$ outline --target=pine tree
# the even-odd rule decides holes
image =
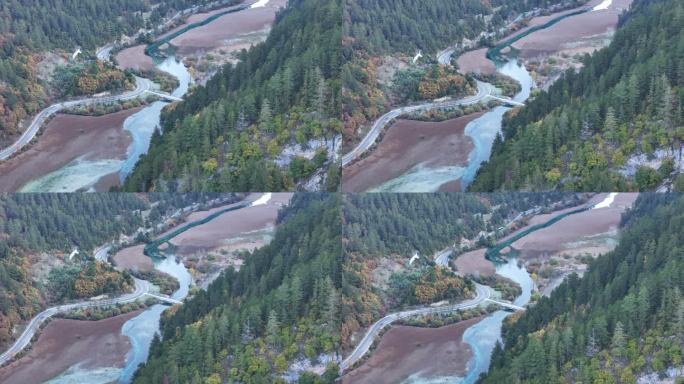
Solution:
[[[268,99],[264,99],[262,103],[259,120],[259,127],[266,132],[273,132],[272,118],[271,107]]]
[[[266,333],[268,340],[271,344],[276,345],[278,339],[279,329],[280,325],[278,320],[278,316],[275,310],[271,310],[268,317],[266,328]]]
[[[624,357],[626,339],[624,331],[622,322],[618,321],[615,326],[611,346],[614,355],[620,357]]]

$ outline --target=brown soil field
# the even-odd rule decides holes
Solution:
[[[495,274],[495,267],[493,263],[485,259],[485,253],[486,249],[482,248],[464,253],[460,255],[453,260],[453,264],[459,273],[463,275],[473,274],[472,275],[478,274],[481,276],[491,276]]]
[[[190,222],[203,219],[213,213],[224,209],[230,207],[246,202],[251,202],[255,201],[262,196],[262,193],[250,193],[243,199],[235,203],[231,204],[223,205],[213,208],[206,210],[197,211],[190,213],[187,217],[186,222]],[[173,228],[163,233],[166,234],[175,229]],[[272,195],[272,201],[276,196],[276,194]]]
[[[144,271],[151,271],[154,266],[151,258],[143,254],[144,245],[140,244],[132,247],[125,248],[117,252],[113,257],[113,259],[116,265],[117,269],[122,270],[130,269]]]
[[[247,233],[274,226],[279,209],[284,205],[288,204],[292,196],[292,193],[273,193],[270,201],[266,204],[242,209],[225,213],[207,223],[193,228],[180,234],[170,241],[178,247],[178,253],[182,255],[202,250],[209,250],[220,246],[232,238],[239,237]],[[192,213],[189,217],[188,222],[200,219],[217,210],[225,209],[225,206],[208,211]]]
[[[598,254],[610,250],[611,245],[607,243],[605,239],[596,239],[597,242],[587,244],[586,240],[593,238],[600,234],[612,233],[611,238],[615,234],[622,212],[632,205],[638,194],[634,193],[622,193],[617,195],[610,207],[596,210],[592,210],[569,216],[561,220],[550,227],[536,231],[514,243],[513,247],[520,250],[522,258],[532,258],[543,254],[550,255],[563,252],[575,254],[584,253]],[[452,261],[458,272],[465,275],[478,273],[484,276],[495,274],[495,265],[484,258],[485,248],[462,253]],[[505,236],[502,240],[509,238],[533,225],[545,222],[558,215],[577,209],[579,207],[571,207],[550,213],[537,215],[531,218],[527,225]],[[607,197],[608,193],[601,193],[593,197],[583,206],[596,204]]]
[[[119,67],[123,69],[146,70],[150,70],[154,68],[154,64],[152,58],[144,54],[145,49],[145,45],[138,45],[124,49],[117,53],[115,57]]]
[[[493,62],[486,58],[487,47],[469,51],[461,55],[457,60],[460,72],[466,74],[466,73],[483,74],[487,75],[496,73],[496,68]]]
[[[101,116],[84,116],[60,114],[54,117],[43,130],[39,140],[32,145],[25,151],[0,165],[0,192],[14,192],[30,181],[61,168],[76,158],[83,156],[87,160],[110,159],[125,159],[128,147],[131,142],[131,138],[128,132],[123,129],[123,124],[126,118],[139,111],[140,107]],[[101,190],[107,190],[112,180],[105,184]]]
[[[244,35],[269,28],[274,21],[277,10],[286,5],[287,0],[270,0],[266,6],[242,11],[222,16],[208,24],[191,30],[171,40],[171,44],[177,47],[177,53],[183,56],[203,51],[208,51],[217,48],[226,46],[230,47],[230,41]],[[191,22],[202,20],[209,16],[207,13],[202,15],[197,15]]]
[[[534,42],[530,43],[525,49],[531,50],[543,46],[549,46],[553,44],[558,44],[557,38],[562,35],[565,40],[575,41],[584,36],[591,36],[592,34],[584,32],[584,20],[580,23],[576,23],[576,18],[586,16],[582,15],[570,18],[562,21],[550,28],[537,32],[533,33],[518,41],[512,46],[519,48],[521,43],[529,40]],[[481,48],[476,50],[466,52],[459,57],[457,61],[460,73],[474,73],[493,74],[496,70],[494,63],[486,58],[487,48]],[[572,12],[577,9],[572,9],[551,14],[547,16],[540,16],[532,18],[526,27],[522,28],[499,40],[498,42],[505,40],[518,35],[526,31],[531,27],[542,24],[556,17]],[[552,31],[563,23],[580,26],[581,27],[564,28],[561,33]],[[580,8],[592,7],[599,4],[603,0],[592,0]],[[612,16],[602,15],[596,19],[602,19],[604,24],[608,20],[612,20]],[[615,8],[617,3],[631,2],[633,0],[614,0],[613,5],[609,8]],[[593,12],[593,13],[600,14],[608,11]],[[592,14],[591,18],[596,18]]]
[[[7,384],[22,384],[41,383],[57,376],[72,366],[79,364],[83,368],[110,367],[123,367],[126,354],[131,347],[129,339],[120,333],[122,325],[131,318],[137,315],[139,311],[97,321],[85,321],[62,319],[55,319],[46,326],[26,356],[0,369],[0,382]]]
[[[587,247],[578,242],[598,235],[616,231],[620,221],[621,215],[626,209],[632,205],[638,194],[626,193],[617,195],[610,207],[590,210],[569,216],[549,227],[538,230],[513,243],[513,248],[521,251],[521,255],[537,256],[542,252],[548,254],[556,253],[561,251],[565,252],[573,249],[573,243],[577,244],[584,251]],[[605,247],[595,246],[588,248],[606,251]]]
[[[480,318],[473,318],[468,320],[438,328],[425,328],[405,326],[395,326],[385,333],[377,347],[368,360],[360,367],[343,376],[342,383],[351,384],[399,383],[413,375],[423,378],[436,378],[443,377],[464,376],[467,369],[467,364],[471,356],[471,350],[468,344],[461,340],[466,329],[480,320]]]
[[[529,28],[546,23],[552,19],[575,11],[579,9],[582,9],[596,6],[602,2],[602,0],[591,0],[584,5],[577,8],[567,10],[553,13],[549,15],[543,16],[538,16],[531,19],[526,26],[520,29],[500,40],[497,42],[500,42],[506,39],[514,37],[528,30]]]
[[[156,38],[162,38],[171,34],[183,28],[184,28],[190,24],[203,21],[209,17],[216,14],[236,6],[232,6],[222,7],[206,12],[202,12],[193,14],[187,17],[187,19],[184,23],[179,25],[160,35]],[[243,4],[247,4],[251,5],[259,0],[250,0],[242,2]]]
[[[548,28],[531,34],[514,43],[513,47],[520,50],[520,56],[524,58],[530,58],[570,49],[574,52],[578,52],[579,47],[586,46],[590,50],[599,48],[593,40],[597,36],[607,36],[614,31],[618,21],[618,16],[631,5],[632,0],[614,0],[607,10],[594,11],[567,18]],[[601,2],[595,0],[590,3],[594,5]]]
[[[342,185],[342,192],[362,192],[400,176],[421,163],[427,167],[435,167],[449,165],[467,166],[468,157],[473,148],[471,140],[465,136],[464,131],[467,124],[483,114],[476,113],[440,122],[425,122],[409,120],[399,120],[388,128],[384,136],[377,146],[367,157],[356,162],[343,170]]]

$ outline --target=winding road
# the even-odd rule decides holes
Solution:
[[[46,309],[33,318],[29,323],[24,331],[11,347],[6,351],[0,355],[0,366],[11,360],[15,355],[27,347],[43,322],[57,314],[71,311],[79,309],[114,305],[132,302],[146,295],[157,297],[149,294],[150,284],[146,281],[135,278],[135,289],[133,292],[111,299],[95,300],[91,300],[57,306]]]
[[[403,311],[390,314],[384,317],[373,324],[366,333],[363,338],[357,345],[350,355],[345,358],[340,364],[340,370],[345,371],[351,367],[368,352],[374,340],[380,333],[382,329],[396,321],[410,317],[421,315],[447,313],[476,307],[488,301],[499,304],[503,304],[490,299],[492,290],[487,286],[475,283],[476,289],[476,297],[453,305],[438,307],[427,307]]]
[[[5,160],[16,153],[33,139],[39,131],[41,127],[49,117],[64,109],[78,106],[105,103],[109,103],[134,99],[140,97],[146,92],[150,92],[153,84],[150,80],[135,76],[136,85],[135,89],[118,95],[97,97],[92,97],[68,101],[53,104],[39,112],[34,118],[30,125],[19,138],[10,146],[0,150],[0,161]]]
[[[402,115],[419,111],[426,111],[436,109],[443,109],[476,104],[491,96],[495,88],[490,84],[485,82],[477,81],[477,94],[456,100],[451,100],[440,102],[430,102],[422,104],[401,107],[391,110],[377,119],[370,130],[359,144],[352,150],[342,157],[342,166],[345,167],[357,159],[370,148],[376,141],[384,127],[394,119]]]

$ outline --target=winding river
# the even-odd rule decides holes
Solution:
[[[120,169],[119,173],[121,184],[125,179],[132,171],[139,158],[147,152],[154,131],[160,122],[161,110],[170,103],[166,101],[156,101],[132,116],[128,117],[124,123],[124,129],[129,132],[133,140],[128,149],[127,158],[123,163]],[[156,64],[156,68],[172,75],[178,79],[179,85],[172,93],[173,96],[180,97],[184,96],[193,82],[192,77],[185,66],[174,57],[169,57]]]
[[[130,383],[138,366],[146,361],[148,356],[151,343],[155,333],[159,330],[161,314],[164,310],[168,309],[168,305],[156,304],[147,309],[139,315],[131,319],[124,324],[122,328],[122,333],[129,338],[132,346],[126,357],[126,364],[120,374],[118,381],[120,383]],[[172,276],[178,280],[180,285],[179,289],[171,295],[172,299],[183,300],[187,295],[192,282],[192,277],[186,267],[172,255],[168,257],[163,259],[153,258],[155,269]]]
[[[153,134],[160,122],[161,111],[170,102],[166,101],[156,101],[126,119],[123,128],[131,134],[132,142],[128,147],[125,159],[108,159],[88,160],[82,156],[75,159],[63,167],[33,180],[21,187],[20,192],[75,192],[81,190],[94,191],[94,185],[103,177],[113,173],[118,173],[121,184],[132,171],[139,158],[147,152]],[[163,38],[152,44],[144,52],[153,58],[156,68],[173,76],[179,81],[179,86],[172,92],[172,96],[183,97],[193,83],[192,77],[185,66],[173,54],[165,58],[157,51],[160,45],[190,30],[207,24],[226,14],[238,12],[250,8],[263,7],[269,1],[265,0],[249,5],[238,6],[210,17],[204,21],[192,24],[177,32]]]
[[[500,310],[496,311],[466,330],[463,336],[463,340],[470,345],[473,354],[468,364],[468,372],[466,376],[460,380],[459,384],[468,384],[475,383],[481,374],[488,370],[493,350],[497,341],[501,340],[502,325],[504,320],[511,312]],[[513,303],[519,306],[524,306],[529,302],[534,285],[532,278],[524,267],[519,266],[516,258],[509,258],[506,263],[501,263],[496,265],[496,273],[513,281],[520,285],[522,289],[522,294],[515,299]]]
[[[170,102],[164,101],[156,101],[127,118],[124,123],[124,128],[131,135],[132,141],[128,148],[125,160],[109,159],[87,160],[82,157],[77,158],[63,167],[29,182],[21,188],[19,192],[74,192],[85,189],[94,191],[93,186],[101,178],[109,174],[118,172],[121,183],[129,175],[141,155],[147,153],[152,135],[159,124],[162,109]],[[172,56],[163,60],[155,59],[156,68],[172,75],[178,79],[180,85],[172,92],[173,96],[182,97],[188,90],[193,81],[190,74],[182,63]]]
[[[492,353],[497,341],[501,340],[503,320],[512,313],[502,310],[497,310],[466,330],[462,338],[472,348],[472,356],[468,363],[466,377],[447,378],[450,383],[456,382],[460,384],[471,384],[476,382],[481,374],[488,371]],[[530,301],[532,292],[535,286],[534,282],[524,266],[518,263],[518,259],[514,257],[509,257],[504,261],[495,263],[496,273],[517,283],[523,291],[512,303],[523,308]],[[521,233],[525,236],[537,230],[548,227],[570,215],[582,212],[591,208],[579,208],[570,212],[553,217],[544,223],[538,224],[532,227],[527,231]],[[592,206],[593,209],[609,207],[615,199],[616,194],[611,193],[602,201]],[[499,244],[510,244],[511,242],[507,240]]]
[[[474,147],[469,156],[468,164],[461,177],[461,190],[465,190],[468,185],[473,181],[481,164],[489,159],[493,143],[498,133],[501,132],[503,119],[504,114],[512,108],[505,106],[498,106],[469,123],[465,129],[465,134],[472,140]],[[523,102],[529,98],[532,89],[535,85],[534,81],[524,65],[518,63],[516,59],[511,59],[503,63],[497,63],[497,72],[514,79],[521,84],[521,90],[513,98],[514,101]]]
[[[432,168],[419,164],[406,173],[370,190],[370,192],[436,192],[446,183],[460,179],[461,190],[465,190],[473,181],[481,164],[489,159],[493,143],[497,135],[502,129],[503,116],[512,107],[504,106],[498,106],[472,121],[465,127],[465,135],[472,140],[474,147],[469,156],[468,163],[466,167],[454,166],[448,166]],[[515,57],[508,57],[501,54],[502,50],[528,35],[550,27],[567,18],[591,11],[591,8],[583,8],[558,16],[543,24],[532,27],[526,31],[504,40],[487,52],[487,58],[495,63],[497,72],[502,75],[512,78],[520,84],[521,90],[514,96],[512,100],[522,103],[529,98],[535,83],[525,66],[519,63]]]
[[[154,304],[123,324],[121,333],[130,339],[131,348],[126,355],[124,368],[110,367],[100,367],[89,369],[76,366],[48,382],[51,384],[67,384],[84,382],[94,384],[100,384],[116,382],[123,384],[130,383],[139,365],[147,361],[152,340],[160,328],[160,319],[163,312],[170,307],[163,304]],[[179,282],[179,288],[169,297],[181,301],[188,296],[190,287],[194,284],[192,276],[182,262],[172,253],[165,257],[151,257],[156,270],[170,275]],[[222,214],[240,209],[267,204],[272,197],[272,193],[265,193],[254,201],[235,204],[228,208],[219,211],[205,218],[188,223],[184,225],[167,235],[159,238],[166,242],[185,231],[214,219]],[[99,257],[106,259],[106,254],[98,253]],[[156,251],[157,243],[154,254],[158,254]]]

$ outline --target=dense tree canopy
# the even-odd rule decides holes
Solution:
[[[641,0],[635,2],[629,14],[623,18],[610,46],[584,59],[584,68],[578,73],[570,70],[546,92],[542,92],[524,107],[510,114],[504,123],[503,136],[495,141],[490,161],[483,165],[471,188],[477,191],[561,188],[567,190],[611,191],[616,190],[652,190],[664,179],[671,177],[674,157],[680,157],[684,135],[684,28],[684,2],[673,0]],[[629,160],[641,155],[643,160],[656,154],[661,160],[658,169],[630,166]]]
[[[278,16],[266,41],[241,54],[239,64],[228,64],[203,87],[199,87],[182,102],[166,110],[162,117],[162,130],[153,136],[149,153],[143,157],[126,181],[125,190],[185,191],[190,190],[273,191],[295,189],[298,181],[325,167],[331,167],[329,181],[331,189],[337,189],[336,166],[328,160],[333,155],[324,149],[311,160],[299,157],[291,161],[275,162],[285,146],[297,143],[305,145],[312,139],[329,142],[341,132],[339,89],[340,48],[342,19],[340,0],[292,0]]]
[[[142,28],[150,28],[157,25],[162,18],[176,10],[210,2],[209,0],[8,0],[0,2],[0,147],[19,133],[19,123],[44,108],[52,96],[70,96],[76,94],[100,92],[110,85],[114,90],[123,85],[122,72],[108,71],[101,77],[83,76],[82,87],[68,85],[67,89],[61,88],[62,84],[52,85],[38,76],[39,64],[45,57],[44,51],[72,53],[78,48],[90,52],[125,35],[133,36]],[[43,65],[43,73],[51,65]],[[49,92],[52,87],[57,92]]]
[[[157,338],[152,345],[148,362],[136,373],[135,382],[143,383],[172,382],[191,383],[235,381],[245,383],[281,382],[281,376],[295,359],[307,358],[317,362],[320,354],[330,354],[337,349],[339,342],[339,293],[342,278],[341,271],[342,263],[339,196],[320,194],[295,194],[289,206],[280,211],[274,239],[266,246],[247,256],[239,271],[231,269],[225,271],[207,289],[203,290],[163,320],[162,342]],[[332,365],[323,378],[302,377],[299,382],[332,383],[338,370]]]
[[[482,383],[597,383],[635,383],[637,377],[652,372],[663,374],[668,367],[680,367],[684,358],[684,254],[684,237],[680,227],[684,221],[684,200],[681,195],[649,195],[640,196],[633,209],[623,216],[623,230],[617,248],[593,261],[582,278],[573,274],[547,297],[542,298],[516,321],[505,327],[505,347],[497,346],[492,357],[492,367]]]
[[[386,193],[382,194],[345,194],[343,208],[343,237],[345,257],[343,282],[341,340],[343,349],[352,347],[351,336],[362,328],[368,326],[389,312],[411,305],[434,303],[443,300],[461,300],[472,295],[474,288],[471,281],[455,274],[451,270],[435,265],[433,258],[436,252],[458,243],[463,239],[477,239],[481,231],[495,232],[519,213],[535,207],[550,207],[555,204],[568,205],[578,205],[585,197],[581,195],[560,193],[496,194],[457,194],[451,193],[405,194]],[[417,252],[419,257],[412,262],[408,260]]]
[[[135,195],[59,194],[0,194],[0,345],[12,339],[11,331],[18,323],[31,317],[42,308],[46,301],[95,295],[108,291],[119,291],[133,284],[130,278],[121,275],[109,267],[99,266],[87,259],[94,248],[116,238],[122,233],[130,233],[142,223],[142,217],[135,211],[143,208],[147,205]],[[69,267],[56,273],[49,280],[55,284],[46,290],[52,293],[48,298],[41,285],[33,280],[31,256],[45,252],[69,253],[76,247],[82,254],[73,262],[79,264],[79,268]]]
[[[394,105],[402,105],[418,99],[426,100],[447,95],[459,97],[467,93],[474,93],[474,80],[470,77],[466,83],[462,77],[455,82],[444,79],[427,78],[419,99],[416,86],[405,89],[406,82],[425,69],[414,70],[422,63],[413,63],[409,71],[399,70],[390,81],[395,87],[379,82],[379,67],[384,64],[387,57],[412,57],[420,50],[424,57],[422,61],[434,63],[437,52],[452,47],[457,47],[456,57],[459,51],[480,44],[486,44],[522,12],[555,6],[574,7],[583,1],[543,0],[497,0],[489,1],[467,0],[345,0],[343,55],[345,59],[341,73],[344,137],[346,143],[352,143],[358,139],[358,129],[381,115]],[[383,72],[390,72],[396,64],[390,63]],[[396,92],[409,97],[397,97]],[[450,83],[450,87],[444,87],[445,83]]]

